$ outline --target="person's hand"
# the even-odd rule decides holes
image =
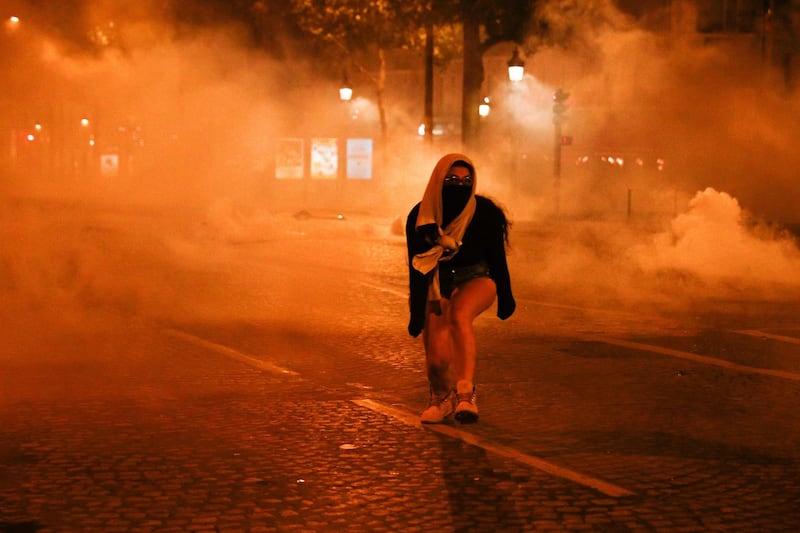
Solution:
[[[498,298],[497,316],[502,320],[509,318],[515,311],[516,305],[514,298],[510,296],[506,298]]]
[[[416,317],[412,316],[409,322],[408,327],[408,331],[411,336],[417,338],[422,331],[424,327],[424,317]]]
[[[421,226],[417,229],[418,234],[422,236],[427,243],[431,245],[434,245],[438,243],[440,235],[440,231],[439,227],[436,223],[432,223]]]

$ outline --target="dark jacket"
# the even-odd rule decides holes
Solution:
[[[489,275],[496,285],[497,291],[497,317],[505,319],[512,315],[515,309],[505,251],[505,234],[507,227],[507,222],[504,212],[488,198],[476,194],[476,210],[464,234],[461,247],[456,255],[448,261],[440,262],[439,267],[440,284],[444,287],[449,283],[452,269],[484,262],[488,265]],[[416,230],[415,225],[420,206],[418,202],[407,216],[406,231],[409,270],[410,308],[409,334],[417,337],[424,327],[429,275],[424,275],[412,267],[412,257],[433,247],[425,238],[426,234],[424,230]]]

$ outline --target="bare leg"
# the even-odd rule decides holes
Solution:
[[[487,277],[481,277],[469,281],[460,286],[453,294],[449,305],[443,315],[447,319],[452,336],[452,355],[456,381],[464,380],[474,382],[475,367],[477,352],[473,324],[474,319],[491,306],[496,298],[496,287],[494,281]]]
[[[426,316],[426,323],[423,333],[423,340],[426,358],[426,368],[429,382],[433,392],[442,393],[449,391],[453,387],[452,372],[452,366],[455,354],[452,334],[448,319],[449,306],[449,300],[442,299],[442,315],[437,315],[429,311]]]

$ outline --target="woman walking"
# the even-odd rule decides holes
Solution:
[[[466,155],[454,153],[443,156],[434,168],[422,199],[409,213],[406,225],[410,291],[409,302],[410,310],[409,333],[415,338],[422,332],[430,392],[429,404],[420,416],[423,423],[441,423],[452,414],[460,423],[472,423],[478,420],[475,380],[476,344],[472,321],[497,301],[497,316],[504,320],[511,316],[515,309],[505,251],[508,240],[508,222],[504,211],[490,199],[475,194],[476,178],[475,166]]]

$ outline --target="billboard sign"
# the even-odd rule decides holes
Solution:
[[[347,140],[347,178],[352,179],[372,179],[373,161],[373,143],[371,138],[352,138]]]
[[[336,179],[338,172],[338,143],[336,138],[313,138],[311,141],[311,178],[320,179]]]

